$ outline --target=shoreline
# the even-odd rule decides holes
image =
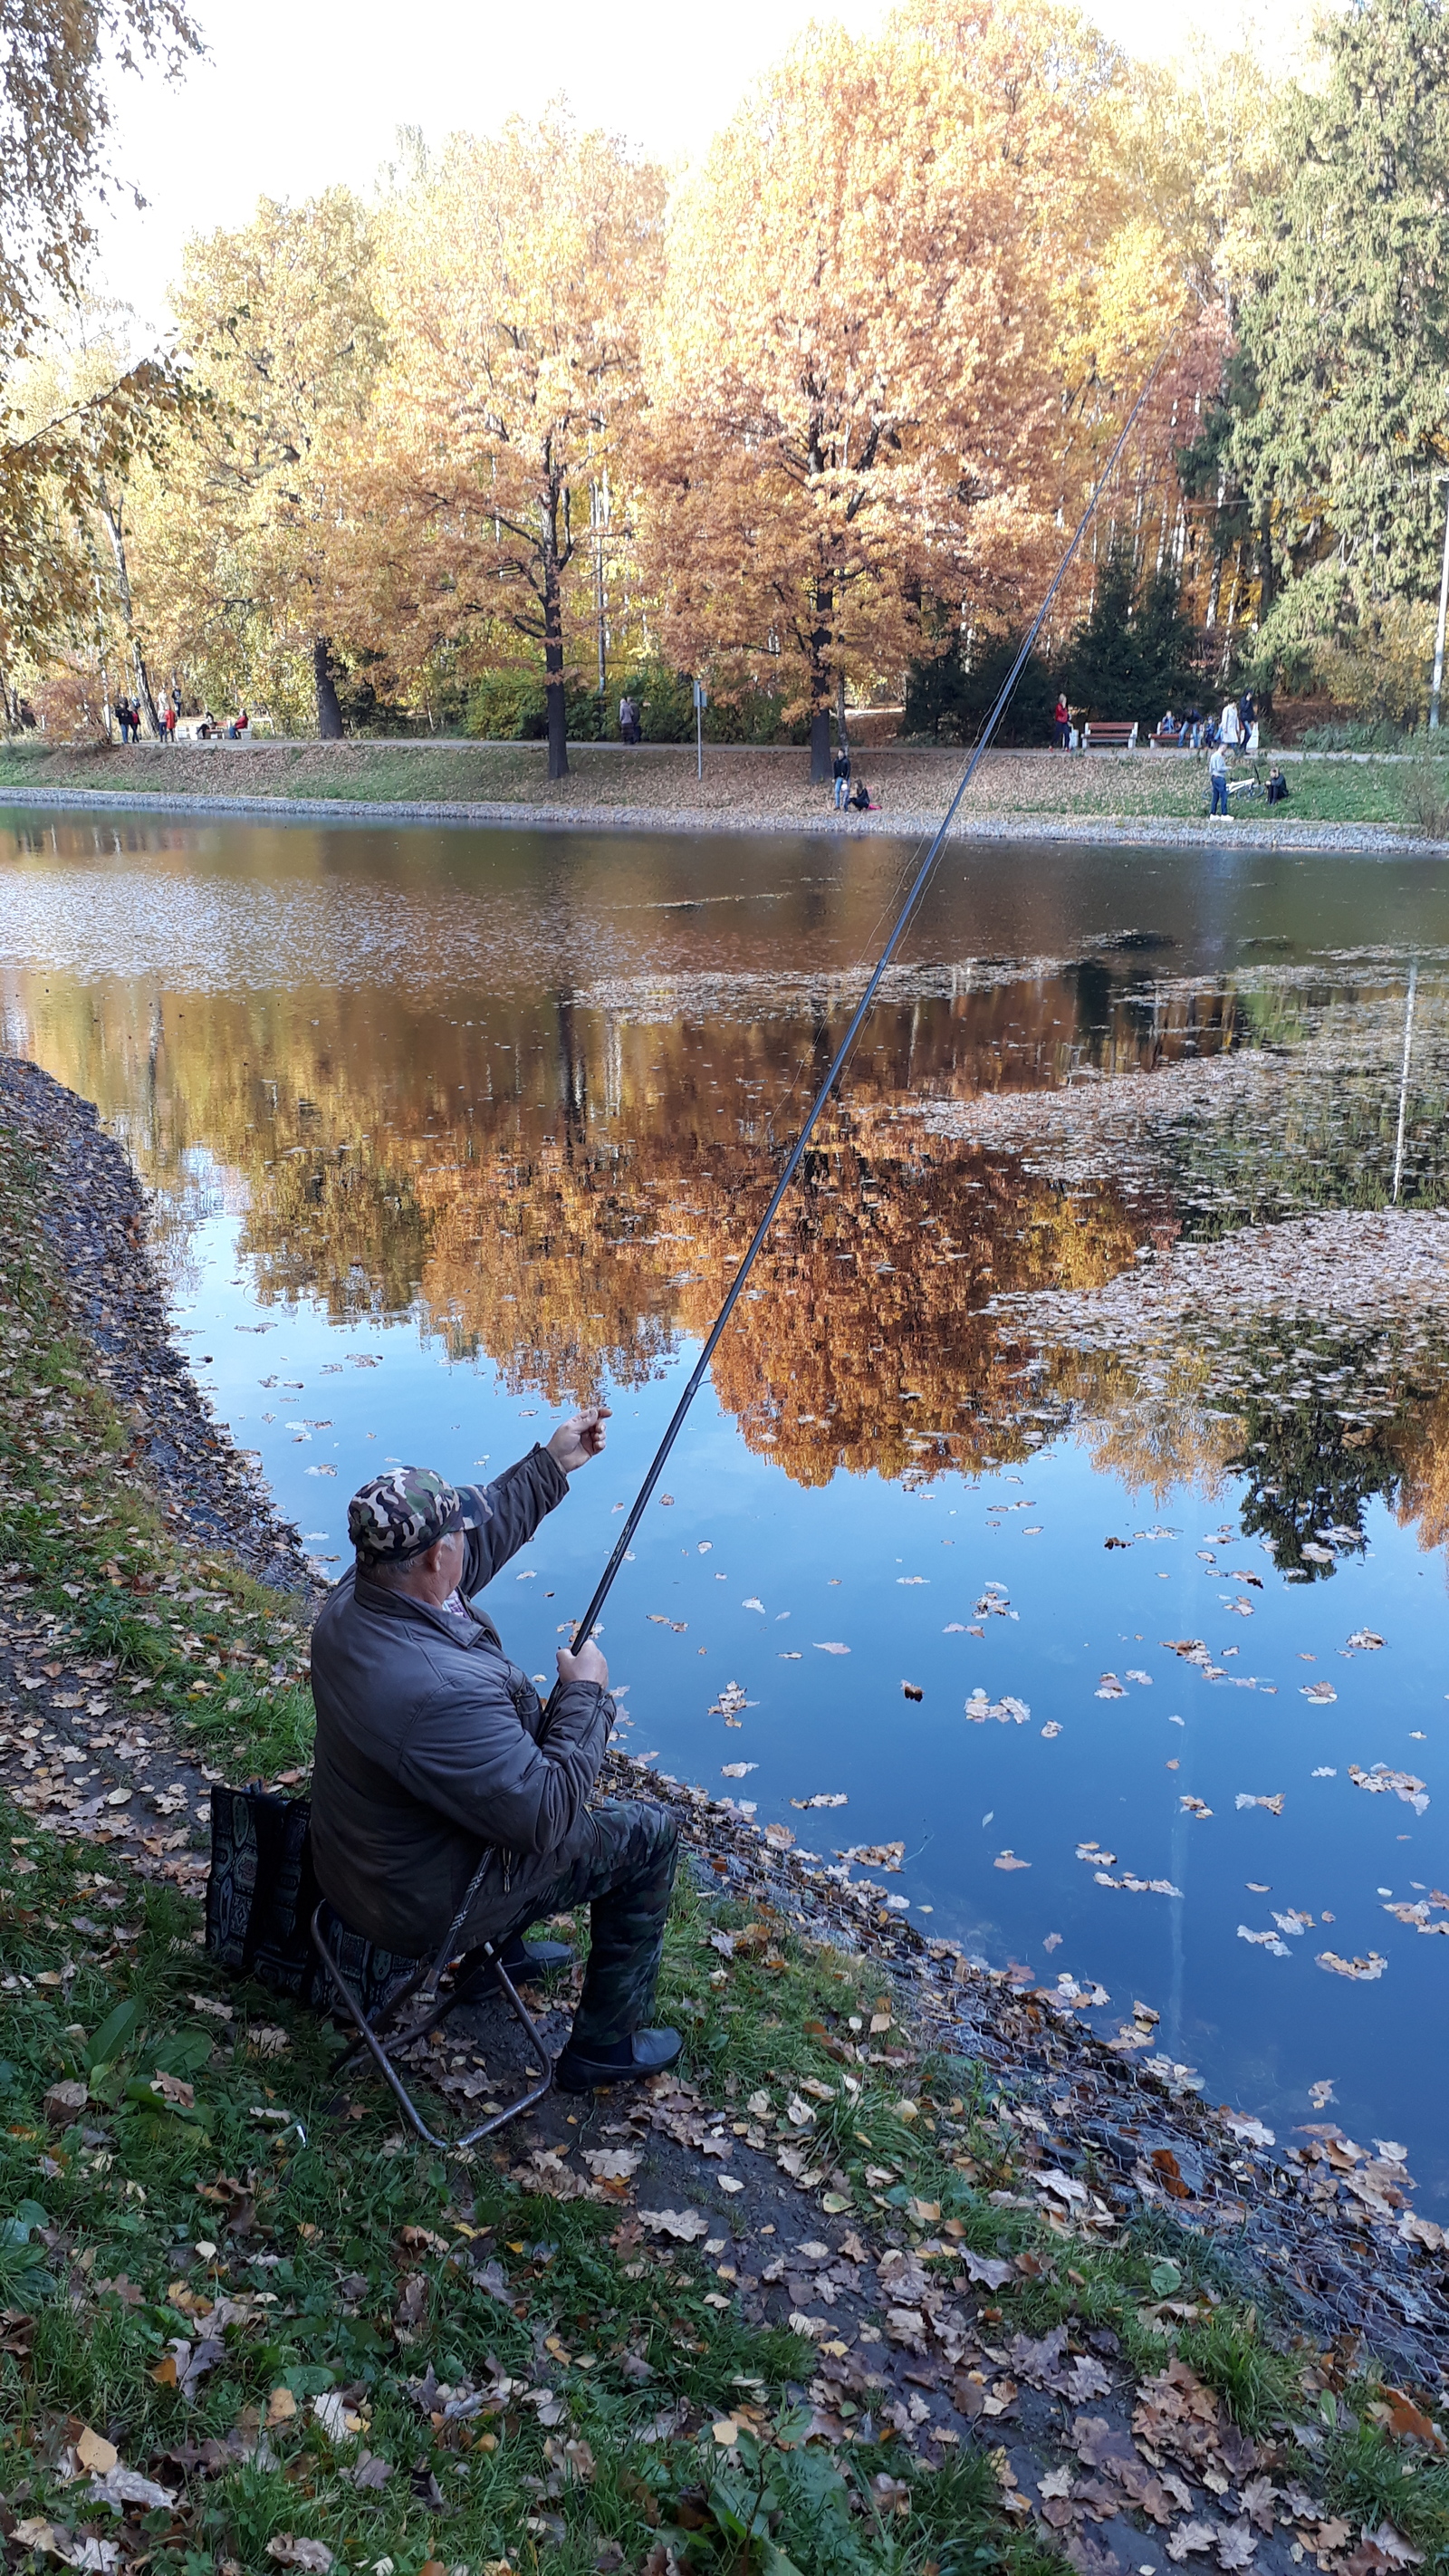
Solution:
[[[1281,2146],[1251,2115],[1204,2104],[1192,2069],[1176,2066],[1155,2044],[1151,2018],[1118,2019],[1101,1987],[1041,1986],[1022,1969],[993,1967],[902,1922],[883,1885],[786,1849],[733,1802],[614,1754],[604,1777],[610,1790],[649,1794],[677,1808],[702,1883],[769,1911],[805,1939],[870,1962],[890,1978],[929,2044],[978,2061],[1020,2107],[1021,2184],[1036,2195],[1008,2205],[1071,2218],[1078,2170],[1087,2173],[1102,2227],[1167,2220],[1215,2245],[1286,2326],[1328,2344],[1350,2324],[1396,2369],[1434,2387],[1449,2349],[1449,2278],[1444,2271],[1445,2231],[1412,2215],[1407,2192],[1382,2163],[1340,2170]],[[163,1287],[145,1241],[146,1194],[128,1158],[88,1103],[22,1059],[0,1057],[0,1119],[46,1157],[46,1196],[73,1330],[97,1352],[99,1375],[138,1428],[133,1456],[164,1499],[173,1536],[197,1552],[230,1553],[253,1575],[316,1599],[314,1571],[222,1424],[215,1424],[166,1328]],[[66,1787],[20,1797],[29,1819],[57,1837],[129,1841],[132,1866],[196,1891],[204,1870],[206,1798],[225,1748],[198,1753],[154,1704],[143,1711],[155,1740],[105,1753],[88,1799]],[[179,1832],[145,1840],[145,1820],[113,1813],[135,1788],[169,1819],[167,1799],[184,1786],[192,1813]],[[71,1720],[58,1682],[27,1706],[74,1746],[91,1746],[96,1707]],[[5,1653],[0,1636],[0,1702],[26,1655]],[[289,1790],[304,1776],[295,1769],[269,1775]],[[1076,2095],[1070,2115],[1056,2098],[1065,2086]]]
[[[861,815],[723,812],[716,808],[607,806],[579,810],[518,802],[169,795],[150,791],[27,789],[0,785],[0,810],[129,811],[373,823],[417,823],[568,831],[799,835],[919,841],[938,829],[940,813]],[[1126,846],[1436,857],[1449,856],[1449,843],[1374,824],[1297,821],[1258,825],[1228,821],[1215,831],[1203,823],[1145,816],[991,813],[956,819],[947,837],[953,843],[1012,841]]]

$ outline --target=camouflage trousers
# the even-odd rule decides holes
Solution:
[[[591,1945],[572,2036],[579,2045],[610,2048],[648,2024],[660,1962],[664,1930],[678,1857],[679,1822],[671,1809],[650,1802],[609,1799],[589,1806],[570,1835],[559,1878],[533,1897],[526,1912],[501,1934],[489,1933],[496,1945],[547,1917],[590,1903]],[[465,1923],[460,1945],[469,1939]]]

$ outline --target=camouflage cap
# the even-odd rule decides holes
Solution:
[[[368,1556],[398,1560],[420,1553],[446,1534],[477,1527],[476,1517],[465,1511],[460,1492],[435,1471],[402,1465],[368,1482],[352,1497],[348,1509],[348,1533],[355,1548]]]

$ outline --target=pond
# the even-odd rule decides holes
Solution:
[[[646,1517],[602,1623],[631,1753],[747,1808],[920,1926],[1033,1983],[1067,1983],[1101,2032],[1291,2135],[1314,2120],[1406,2143],[1425,2210],[1449,2204],[1442,2035],[1449,1949],[1444,1775],[1449,1504],[1449,875],[1426,860],[1021,843],[951,849]],[[325,1565],[341,1562],[348,1493],[397,1458],[485,1479],[586,1394],[612,1403],[610,1447],[490,1597],[510,1645],[540,1675],[584,1602],[908,875],[913,851],[881,840],[281,826],[9,811],[0,821],[2,1039],[96,1102],[155,1190],[179,1333],[201,1384]]]

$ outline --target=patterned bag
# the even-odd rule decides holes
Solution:
[[[343,2012],[310,1941],[311,1919],[321,1896],[310,1856],[310,1801],[284,1798],[254,1782],[241,1791],[215,1785],[211,1792],[212,1852],[206,1904],[206,1952],[232,1977],[253,1976],[272,1991],[303,2003],[322,2014]],[[418,1962],[381,1949],[343,1923],[328,1903],[321,1927],[345,1976],[370,2019],[412,1973]]]
[[[310,1801],[282,1797],[256,1782],[239,1791],[214,1784],[211,1795],[211,1859],[206,1908],[206,1951],[231,1977],[253,1976],[276,1993],[316,2004],[324,1982],[309,1941],[311,1917],[320,1897],[310,1856]]]

